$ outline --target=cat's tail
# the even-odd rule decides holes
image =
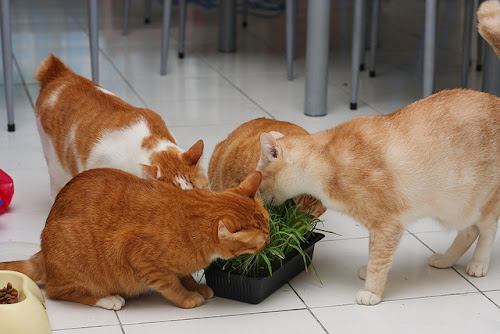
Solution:
[[[34,281],[45,281],[46,277],[45,264],[44,257],[41,251],[39,251],[28,260],[7,262],[0,262],[0,270],[10,270],[20,272],[26,275]]]
[[[478,28],[479,32],[484,39],[491,45],[500,58],[500,1],[496,0],[490,0],[482,3],[478,10]]]
[[[51,81],[60,76],[71,71],[67,66],[65,66],[63,62],[53,55],[51,54],[42,61],[39,67],[36,72],[35,77],[40,83],[40,87],[42,88],[46,85]]]

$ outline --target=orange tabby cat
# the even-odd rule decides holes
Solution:
[[[84,78],[75,74],[57,58],[50,54],[41,64],[36,74],[36,79],[40,81],[41,89],[36,105],[37,124],[50,174],[51,192],[53,196],[75,175],[87,169],[105,167],[121,169],[140,177],[156,179],[173,183],[185,189],[207,187],[208,181],[198,163],[203,151],[203,141],[199,141],[186,152],[181,150],[160,116],[150,110],[131,106],[112,93]]]
[[[396,249],[406,226],[422,217],[433,217],[448,228],[459,230],[456,239],[445,254],[435,254],[429,258],[429,264],[439,268],[452,267],[478,237],[474,254],[467,268],[467,274],[478,277],[486,275],[500,215],[500,98],[486,93],[462,89],[443,91],[409,105],[389,115],[359,117],[331,129],[311,135],[276,137],[267,133],[261,135],[263,161],[268,161],[259,168],[264,177],[259,192],[264,201],[273,199],[276,204],[305,192],[314,196],[328,207],[349,214],[369,228],[370,246],[368,265],[360,269],[359,276],[366,280],[364,289],[358,292],[356,299],[359,304],[372,305],[380,302]],[[493,0],[482,4],[479,13],[480,31],[500,55],[500,2]]]
[[[228,259],[245,253],[253,254],[263,249],[269,241],[269,217],[259,198],[254,198],[263,176],[258,172],[251,173],[239,186],[219,193],[206,190],[183,190],[167,183],[143,179],[116,169],[92,169],[78,175],[60,191],[49,214],[41,238],[41,250],[29,260],[0,263],[0,269],[21,271],[35,281],[40,280],[45,283],[48,298],[60,299],[117,310],[124,306],[124,297],[136,296],[153,288],[180,308],[191,308],[201,305],[205,299],[213,296],[212,290],[204,284],[199,285],[190,274],[206,267],[216,258]]]
[[[292,123],[263,118],[252,120],[241,125],[237,128],[223,141],[217,145],[210,160],[208,172],[211,190],[219,191],[233,187],[243,180],[246,175],[257,169],[263,164],[262,159],[266,158],[260,154],[260,134],[269,131],[274,138],[279,138],[284,136],[305,135],[310,135],[306,130]],[[321,202],[311,196],[306,194],[294,197],[295,202],[299,208],[305,211],[311,210],[313,216],[318,217],[326,211]],[[265,182],[270,183],[275,181],[272,177]],[[267,202],[273,205],[272,199]]]

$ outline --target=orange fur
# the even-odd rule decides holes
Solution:
[[[133,107],[111,93],[103,89],[91,81],[75,74],[57,58],[50,54],[41,64],[34,78],[40,81],[41,91],[36,103],[36,112],[40,134],[50,172],[52,192],[54,197],[65,183],[78,173],[90,168],[109,167],[121,169],[141,177],[150,177],[153,173],[157,179],[179,185],[179,177],[183,179],[187,184],[197,188],[207,188],[208,181],[198,163],[203,151],[203,141],[198,141],[188,152],[183,152],[178,146],[173,136],[160,116],[151,110]],[[133,135],[138,135],[136,130],[129,135],[119,133],[139,124],[143,124],[145,135],[129,143]],[[147,174],[151,169],[141,168],[140,164],[151,167],[157,172]]]
[[[269,239],[269,217],[260,200],[254,197],[262,178],[259,172],[251,173],[239,186],[219,193],[206,190],[182,190],[167,183],[145,180],[115,169],[92,169],[78,175],[60,191],[49,214],[41,238],[42,251],[29,260],[0,263],[0,268],[24,272],[33,279],[44,281],[48,297],[110,308],[115,308],[102,303],[115,295],[134,296],[152,289],[157,290],[179,307],[188,308],[198,306],[213,295],[211,289],[205,285],[198,286],[191,276],[193,272],[206,267],[217,257],[229,258],[246,253],[255,253],[264,248]]]
[[[257,169],[259,161],[261,155],[259,142],[261,133],[274,131],[286,136],[309,135],[306,130],[292,123],[263,118],[252,120],[241,125],[237,128],[223,141],[217,144],[210,161],[208,171],[209,182],[212,190],[220,191],[237,185],[249,173]],[[293,199],[300,209],[307,211],[311,209],[311,213],[317,217],[324,213],[326,210],[320,201],[307,194],[302,194]],[[270,176],[269,179],[264,179],[262,184],[271,183],[274,181]]]

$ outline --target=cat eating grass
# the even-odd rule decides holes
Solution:
[[[387,115],[359,117],[331,129],[311,135],[277,137],[271,133],[264,133],[260,135],[262,158],[258,170],[262,172],[264,181],[273,179],[273,183],[263,183],[259,190],[262,199],[279,205],[287,199],[306,192],[317,198],[327,207],[348,214],[366,226],[369,231],[369,258],[367,266],[360,269],[358,275],[365,280],[365,286],[356,294],[358,304],[372,305],[380,303],[395,252],[406,227],[421,217],[433,217],[449,229],[458,230],[457,237],[445,254],[435,254],[428,259],[430,265],[439,268],[447,268],[453,265],[478,238],[474,254],[466,269],[469,275],[478,277],[486,275],[500,215],[500,98],[490,94],[464,89],[442,91]],[[500,2],[494,0],[482,3],[478,13],[480,32],[500,57]]]
[[[236,128],[224,141],[218,143],[210,160],[208,171],[210,186],[212,190],[219,191],[236,186],[249,173],[256,170],[267,161],[267,157],[260,154],[260,137],[261,133],[270,132],[269,136],[276,138],[280,138],[284,136],[289,136],[302,135],[307,137],[309,134],[306,130],[295,124],[266,118],[258,118],[245,123]],[[322,203],[307,193],[296,195],[293,199],[299,211],[309,212],[315,217],[320,217],[326,210]],[[274,185],[276,181],[271,174],[264,178],[260,187],[266,188]],[[266,203],[274,205],[272,198],[266,198]]]
[[[185,189],[197,188],[202,189],[208,187],[208,180],[198,163],[203,153],[204,142],[199,140],[186,153],[182,150],[160,116],[151,110],[131,106],[109,91],[74,73],[57,58],[50,54],[41,64],[34,77],[40,82],[41,90],[36,105],[37,124],[49,171],[52,197],[55,197],[60,189],[73,177],[84,170],[107,167],[120,169],[140,177],[169,182]]]
[[[228,259],[244,254],[256,254],[269,243],[269,216],[260,199],[255,196],[262,179],[260,172],[252,172],[237,186],[222,192],[215,192],[208,190],[183,190],[168,183],[142,179],[116,169],[92,169],[76,176],[57,195],[41,236],[41,251],[28,260],[0,263],[0,270],[15,270],[25,274],[35,281],[44,281],[47,297],[118,310],[124,306],[125,298],[139,295],[152,289],[159,292],[177,306],[183,308],[194,308],[213,296],[213,292],[206,284],[198,284],[191,274],[206,267],[215,259]]]

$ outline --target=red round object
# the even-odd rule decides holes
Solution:
[[[0,203],[1,201],[0,210],[0,214],[5,212],[6,209],[10,203],[12,199],[14,192],[14,186],[12,178],[7,174],[0,169]]]

